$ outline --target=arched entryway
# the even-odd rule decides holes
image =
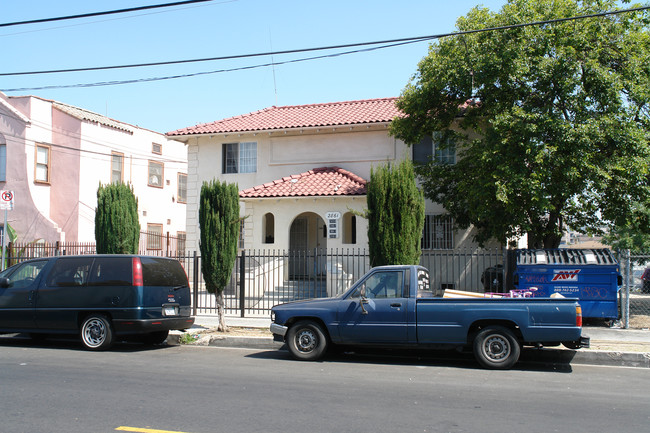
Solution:
[[[289,274],[290,278],[303,277],[314,277],[325,274],[326,270],[326,260],[320,257],[327,246],[327,233],[324,220],[317,214],[312,212],[306,212],[297,216],[293,221],[290,227],[289,234]]]

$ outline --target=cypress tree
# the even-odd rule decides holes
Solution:
[[[139,245],[140,227],[137,208],[138,202],[131,187],[123,183],[115,183],[104,186],[100,183],[97,192],[97,205],[95,217],[95,235],[97,254],[137,254]]]
[[[216,180],[203,183],[200,194],[199,213],[201,268],[207,292],[215,294],[219,317],[219,330],[223,331],[227,330],[224,318],[224,306],[223,291],[229,282],[236,259],[239,235],[239,197],[237,184],[230,184]]]
[[[368,231],[370,262],[372,266],[377,266],[393,264],[419,264],[421,252],[421,238],[423,229],[425,207],[423,194],[416,185],[413,166],[410,160],[405,159],[396,166],[389,164],[371,168],[371,174],[367,194],[367,205]]]

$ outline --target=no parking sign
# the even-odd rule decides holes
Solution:
[[[13,191],[9,191],[4,190],[0,191],[0,210],[13,210],[14,204],[14,195]]]

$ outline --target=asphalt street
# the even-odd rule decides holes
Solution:
[[[270,432],[493,432],[516,431],[539,432],[565,431],[582,432],[604,431],[631,432],[646,431],[650,421],[647,391],[650,387],[650,369],[521,363],[511,371],[491,371],[478,368],[472,359],[444,359],[415,356],[402,357],[378,355],[334,356],[317,363],[292,361],[287,352],[274,350],[164,346],[148,349],[138,345],[119,344],[109,352],[87,352],[75,341],[49,341],[37,343],[27,339],[1,339],[0,344],[0,401],[3,433],[102,432],[118,431],[207,433]]]

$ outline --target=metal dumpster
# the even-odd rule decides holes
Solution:
[[[516,268],[514,272],[514,283],[518,290],[538,289],[533,293],[533,297],[548,297],[556,293],[560,294],[565,297],[578,298],[585,318],[594,318],[617,319],[618,315],[619,264],[609,249],[541,249],[537,250],[524,249],[516,251]]]

